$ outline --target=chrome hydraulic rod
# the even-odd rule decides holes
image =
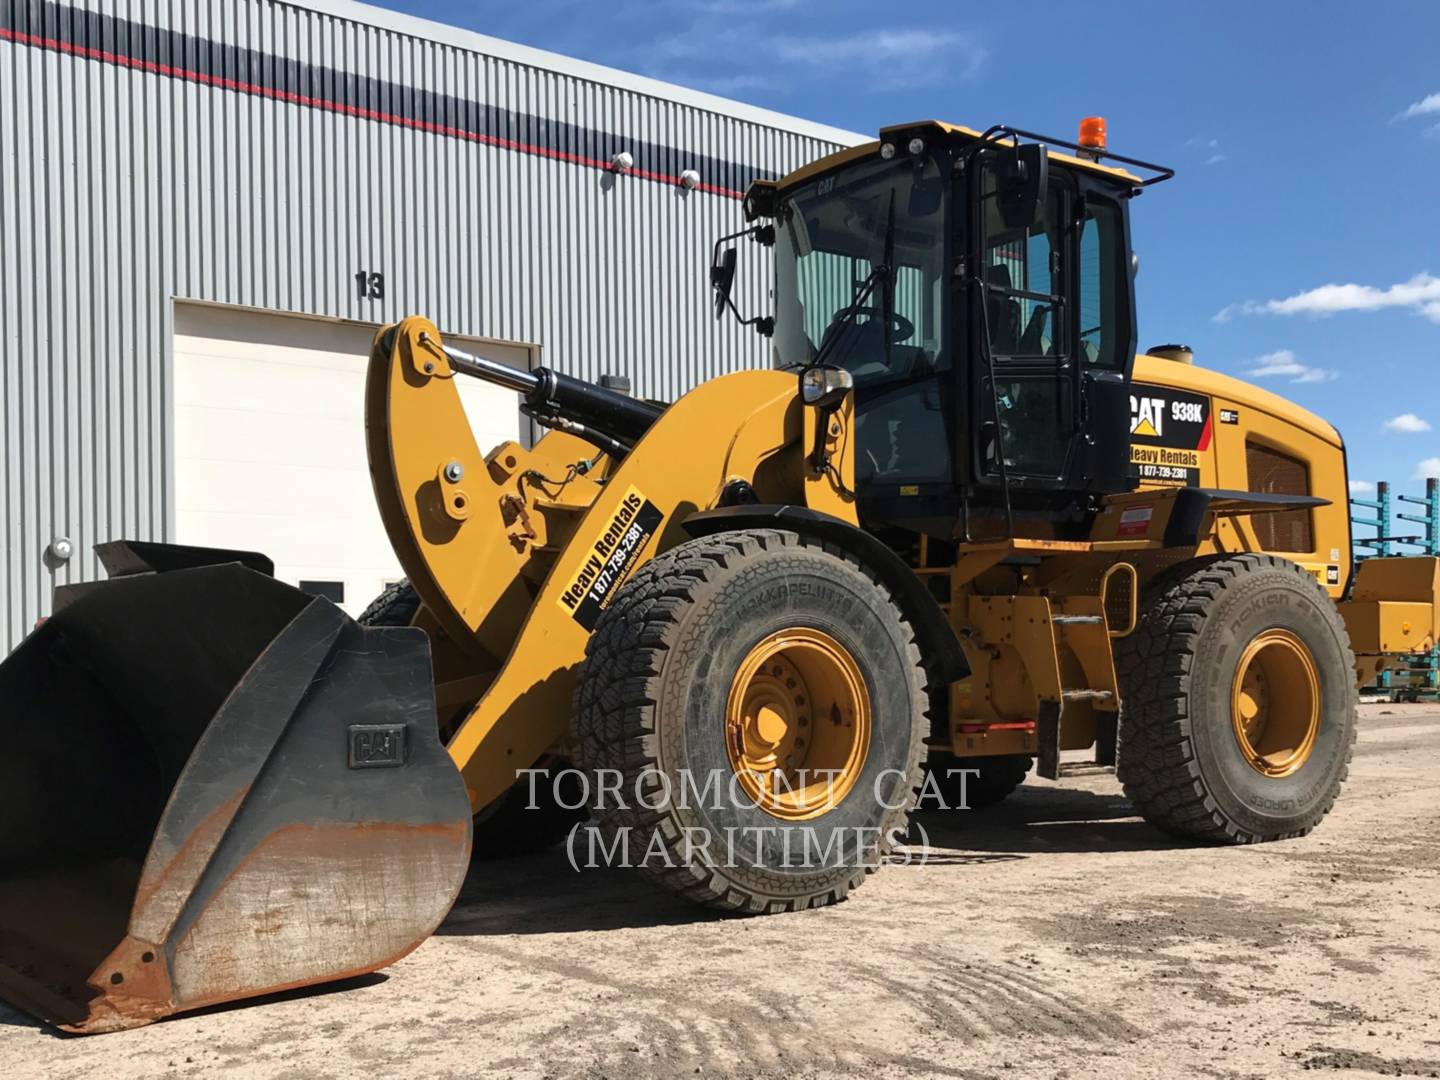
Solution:
[[[456,371],[514,390],[527,395],[541,388],[542,377],[536,373],[520,370],[500,362],[483,357],[446,345],[440,345],[443,351]]]
[[[632,446],[664,412],[665,406],[635,398],[608,388],[543,367],[527,372],[432,340],[427,337],[420,339],[423,345],[443,351],[455,371],[519,392],[537,420],[543,422],[550,417],[568,420],[626,447]]]

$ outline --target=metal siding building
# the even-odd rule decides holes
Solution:
[[[132,2],[0,0],[0,339],[4,346],[1,499],[5,519],[0,631],[9,647],[48,609],[51,587],[101,575],[89,548],[112,537],[177,539],[174,370],[177,311],[202,303],[373,324],[423,312],[449,333],[532,346],[539,362],[584,377],[628,375],[638,395],[670,399],[709,376],[765,362],[765,343],[750,331],[711,318],[705,272],[713,239],[742,227],[738,196],[752,177],[777,175],[861,137],[699,93],[343,0],[136,0]],[[760,259],[743,260],[736,298],[752,311],[767,304]],[[70,560],[55,559],[47,546],[59,535],[74,541]],[[383,296],[362,298],[368,276],[383,275]],[[635,159],[627,174],[606,167],[621,150]],[[701,186],[688,191],[679,175],[695,169]]]

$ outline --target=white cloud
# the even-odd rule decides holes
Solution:
[[[644,43],[644,73],[666,80],[723,93],[762,89],[798,81],[859,80],[873,90],[893,90],[951,79],[971,79],[977,75],[988,55],[973,37],[958,32],[911,29],[886,29],[837,35],[816,35],[780,32],[758,37],[719,18],[725,6],[743,6],[747,0],[715,0],[715,5],[700,7],[701,17],[684,30]],[[776,0],[768,5],[777,9],[793,5]],[[752,0],[754,4],[765,5],[768,0]]]
[[[943,67],[951,74],[970,79],[976,74],[986,55],[970,38],[960,33],[917,30],[882,30],[832,37],[781,35],[769,46],[780,61],[790,64],[827,68],[842,65],[855,65],[873,75],[891,71],[897,84],[910,83],[919,72],[914,65],[929,58],[944,57]],[[903,65],[903,70],[896,70],[896,65]]]
[[[1300,362],[1291,350],[1286,349],[1264,354],[1253,361],[1254,366],[1247,370],[1246,374],[1252,378],[1261,379],[1266,378],[1287,377],[1291,383],[1314,383],[1331,381],[1338,378],[1339,373],[1333,370],[1313,367]]]
[[[1203,164],[1207,166],[1217,165],[1228,160],[1228,156],[1221,148],[1220,139],[1201,134],[1187,138],[1183,145],[1184,149],[1192,152],[1198,156],[1203,155]]]
[[[1260,356],[1255,362],[1256,366],[1249,370],[1248,374],[1253,377],[1265,377],[1283,375],[1296,375],[1305,371],[1305,366],[1299,363],[1291,350],[1280,350]]]
[[[1413,413],[1404,413],[1386,420],[1382,426],[1385,431],[1400,433],[1419,433],[1431,430],[1430,423]]]
[[[1375,493],[1377,487],[1373,482],[1361,480],[1350,480],[1348,486],[1350,495],[1366,495]]]
[[[1425,479],[1431,477],[1440,477],[1440,457],[1431,457],[1422,460],[1417,464],[1414,475],[1414,479]]]
[[[1356,284],[1328,284],[1281,299],[1274,299],[1261,302],[1250,301],[1225,307],[1213,319],[1218,322],[1227,322],[1236,314],[1308,315],[1314,317],[1325,317],[1339,312],[1407,308],[1414,310],[1433,322],[1440,323],[1440,278],[1422,271],[1407,281],[1383,288]]]
[[[1395,117],[1395,120],[1403,120],[1426,115],[1440,114],[1440,93],[1433,93],[1413,103]]]

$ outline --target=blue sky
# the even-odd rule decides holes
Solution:
[[[383,0],[384,6],[867,133],[885,124],[934,117],[981,127],[1000,122],[1071,137],[1082,115],[1105,115],[1113,150],[1177,167],[1177,179],[1149,191],[1133,205],[1142,346],[1177,340],[1194,346],[1199,362],[1258,382],[1309,407],[1339,426],[1349,445],[1351,478],[1417,492],[1422,475],[1440,475],[1440,1],[1388,0],[1370,4],[1265,0],[1187,4],[970,3],[916,0],[894,5],[848,0],[528,0],[524,4],[442,0]]]

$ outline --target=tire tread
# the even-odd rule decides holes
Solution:
[[[1162,573],[1151,585],[1138,628],[1116,644],[1115,664],[1122,691],[1122,712],[1117,773],[1126,795],[1148,822],[1173,836],[1212,842],[1239,844],[1296,837],[1308,834],[1333,807],[1352,761],[1355,733],[1353,723],[1344,763],[1326,796],[1301,827],[1272,836],[1262,836],[1240,827],[1225,814],[1207,790],[1194,750],[1189,702],[1189,686],[1198,638],[1219,595],[1245,575],[1267,567],[1295,574],[1324,595],[1323,611],[1353,664],[1346,627],[1335,605],[1305,570],[1289,560],[1266,554],[1251,553],[1206,557],[1182,563]]]
[[[616,770],[622,774],[622,791],[630,793],[637,778],[657,763],[658,740],[655,717],[665,656],[674,646],[685,614],[715,580],[754,556],[785,549],[818,551],[842,560],[883,589],[879,579],[842,549],[777,529],[749,529],[727,532],[683,543],[646,563],[624,584],[604,611],[588,643],[572,711],[578,760],[582,768]],[[599,815],[602,830],[628,827],[637,849],[646,851],[657,833],[668,854],[667,865],[641,864],[641,870],[657,884],[683,898],[716,909],[753,914],[797,910],[839,902],[879,866],[889,847],[885,841],[846,878],[814,895],[786,898],[749,894],[713,867],[684,861],[679,827],[667,809],[646,809],[627,798],[625,808],[613,808]],[[909,796],[904,813],[914,806],[923,777],[924,736],[930,721],[923,707],[913,717],[912,750],[907,773]],[[928,702],[920,652],[914,632],[895,607],[895,616],[902,628],[912,672],[914,701]]]

